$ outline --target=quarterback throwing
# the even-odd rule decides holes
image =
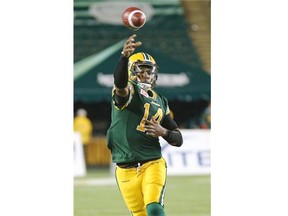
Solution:
[[[125,43],[117,66],[114,73],[114,87],[112,91],[112,105],[111,124],[107,132],[107,138],[108,148],[111,150],[113,162],[117,164],[116,169],[116,178],[119,189],[132,216],[165,216],[164,200],[167,172],[166,173],[167,166],[165,161],[161,154],[161,147],[159,141],[160,135],[170,144],[177,147],[181,146],[183,142],[181,133],[175,121],[171,118],[167,99],[158,93],[153,89],[157,82],[159,68],[152,56],[148,53],[140,52],[133,54],[136,48],[142,45],[141,41],[135,42],[136,34],[132,34]]]

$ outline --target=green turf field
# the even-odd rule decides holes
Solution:
[[[86,177],[79,177],[74,179],[74,216],[129,216],[129,213],[125,205],[117,186],[114,182],[114,178],[110,179],[109,170],[105,170],[89,170]],[[165,210],[167,216],[210,216],[210,176],[168,176],[165,200]]]

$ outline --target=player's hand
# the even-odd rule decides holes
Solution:
[[[139,42],[135,42],[135,37],[137,37],[136,33],[135,35],[134,33],[133,35],[129,37],[127,41],[126,41],[124,45],[123,50],[121,53],[123,55],[128,58],[135,50],[138,47],[142,45],[142,42],[138,41]]]
[[[146,134],[151,136],[154,137],[165,136],[167,130],[163,127],[156,121],[152,118],[150,121],[146,120],[145,127],[144,125],[145,131]]]

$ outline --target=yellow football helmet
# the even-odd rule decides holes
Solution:
[[[158,77],[158,72],[159,68],[155,61],[153,57],[147,53],[141,52],[137,53],[136,53],[130,56],[128,60],[128,74],[129,80],[133,81],[134,82],[141,83],[141,82],[138,76],[138,73],[141,72],[143,66],[144,67],[149,67],[152,77],[150,83],[144,83],[144,85],[147,84],[151,85],[151,89],[152,88],[156,85],[156,81]]]

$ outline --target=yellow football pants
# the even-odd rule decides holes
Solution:
[[[148,162],[137,168],[132,168],[126,169],[116,166],[116,178],[120,191],[129,210],[133,216],[147,216],[146,210],[146,206],[151,203],[155,202],[160,203],[163,207],[163,201],[165,192],[165,188],[167,172],[167,168],[165,160],[161,157],[160,159]]]

